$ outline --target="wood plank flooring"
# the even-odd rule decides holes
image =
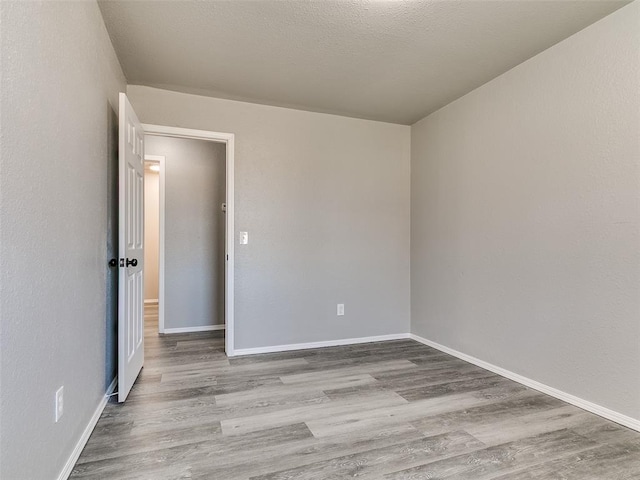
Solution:
[[[157,306],[146,306],[145,366],[125,405],[109,403],[70,477],[74,479],[113,479],[330,480],[351,478],[380,479],[620,480],[640,479],[640,434],[413,341],[407,340],[375,343],[227,359],[223,351],[223,332],[158,336],[157,331]]]

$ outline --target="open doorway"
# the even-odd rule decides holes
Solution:
[[[159,268],[160,234],[160,169],[164,167],[164,156],[145,155],[144,168],[144,277],[144,302],[145,336],[153,332],[164,333],[164,328],[159,313],[159,285],[160,281]]]
[[[160,229],[159,225],[160,219],[160,193],[159,189],[160,181],[160,161],[164,162],[164,157],[145,155],[144,170],[144,193],[145,197],[144,210],[144,301],[145,305],[157,305],[159,297],[159,245]],[[163,332],[162,326],[158,331]]]
[[[224,330],[226,354],[233,355],[232,328],[233,302],[233,135],[149,126],[145,125],[145,295],[146,310],[157,307],[157,331],[166,334]],[[156,130],[169,129],[171,134]],[[202,135],[217,136],[214,139]]]

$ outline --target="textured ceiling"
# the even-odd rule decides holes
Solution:
[[[199,94],[405,124],[412,123],[624,5],[629,1],[570,0],[428,1],[305,1],[301,0],[223,1],[154,1],[106,0],[99,3],[104,19],[129,83],[153,86]]]

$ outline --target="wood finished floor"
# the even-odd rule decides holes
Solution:
[[[157,336],[157,306],[147,308],[145,366],[125,405],[109,403],[70,477],[74,479],[119,479],[324,480],[354,478],[373,479],[627,480],[640,478],[640,434],[413,341],[404,340],[226,359],[221,332]]]

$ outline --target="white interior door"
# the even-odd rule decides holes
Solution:
[[[129,101],[124,93],[120,93],[119,102],[119,275],[118,298],[118,396],[119,403],[125,401],[144,363],[144,287],[143,283],[144,239],[144,133],[141,125]]]

